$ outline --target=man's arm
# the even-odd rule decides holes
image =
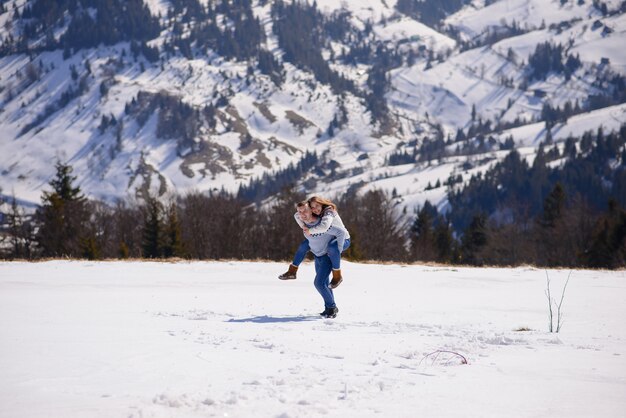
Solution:
[[[302,229],[306,228],[306,226],[305,224],[301,219],[298,212],[297,212],[294,214],[294,218],[295,220]]]

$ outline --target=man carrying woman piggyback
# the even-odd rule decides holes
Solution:
[[[296,279],[298,267],[310,250],[315,256],[316,279],[314,283],[316,288],[324,300],[325,310],[320,314],[324,317],[332,318],[336,317],[338,310],[334,300],[333,289],[337,288],[343,280],[340,264],[341,260],[341,253],[350,246],[350,236],[338,213],[336,205],[331,201],[318,196],[314,196],[296,205],[297,210],[293,217],[302,229],[305,238],[299,246],[287,271],[278,277],[282,280]],[[332,280],[329,281],[329,276],[332,271]]]

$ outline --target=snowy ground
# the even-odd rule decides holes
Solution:
[[[345,264],[345,282],[335,292],[340,314],[334,321],[317,317],[323,303],[313,288],[313,265],[303,265],[297,281],[281,282],[275,278],[286,266],[274,263],[226,262],[161,263],[56,261],[41,263],[0,263],[0,417],[252,417],[369,416],[402,417],[626,417],[626,272],[573,271],[563,302],[564,324],[560,334],[547,333],[546,271],[529,268],[505,269],[479,269],[414,266]],[[559,297],[569,271],[549,270],[553,295]],[[454,351],[466,357],[469,364],[461,364],[460,358],[447,354],[427,355],[438,350]]]

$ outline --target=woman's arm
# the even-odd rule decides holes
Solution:
[[[323,215],[320,221],[319,225],[308,229],[309,234],[321,234],[326,233],[331,226],[336,215],[338,214],[332,210],[326,210]]]

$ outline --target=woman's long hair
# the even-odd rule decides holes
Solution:
[[[329,207],[336,212],[337,208],[336,204],[329,200],[321,197],[319,196],[313,196],[308,199],[309,206],[312,202],[316,202],[322,206],[322,212],[328,208]]]

